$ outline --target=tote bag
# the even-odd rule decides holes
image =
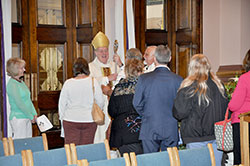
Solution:
[[[233,135],[232,130],[231,119],[232,118],[228,119],[229,110],[228,107],[225,115],[225,119],[222,121],[217,122],[214,124],[215,138],[216,136],[217,149],[228,152],[233,150]]]
[[[92,110],[92,117],[94,121],[97,125],[104,125],[105,119],[105,115],[100,107],[95,103],[94,96],[95,89],[94,88],[94,79],[92,76],[92,81],[93,97],[93,101],[94,99]]]

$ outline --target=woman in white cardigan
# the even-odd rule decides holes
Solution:
[[[101,109],[102,107],[103,109],[104,101],[101,88],[97,81],[94,78],[94,84],[95,92],[93,96],[92,87],[92,77],[89,76],[90,73],[87,61],[83,58],[78,58],[73,66],[73,73],[74,77],[66,80],[61,91],[59,101],[59,115],[60,119],[63,123],[63,125],[65,140],[64,139],[65,144],[74,143],[77,145],[89,144],[93,143],[94,138],[97,126],[95,122],[93,121],[91,113],[94,99]]]

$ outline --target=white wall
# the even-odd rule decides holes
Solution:
[[[249,33],[250,25],[250,0],[204,0],[203,3],[203,53],[208,56],[211,62],[213,71],[216,72],[220,66],[225,65],[236,65],[241,64],[246,52],[250,47],[250,31]]]
[[[242,0],[241,7],[241,35],[241,47],[240,49],[241,61],[243,60],[246,53],[250,48],[250,0]]]
[[[220,65],[236,64],[240,64],[241,63],[240,58],[240,51],[241,37],[240,33],[241,27],[241,17],[240,13],[241,7],[241,0],[236,0],[238,1],[232,0],[220,0],[220,5],[221,3],[220,10],[220,61]]]
[[[211,62],[212,68],[212,69],[215,73],[220,64],[220,57],[219,59],[220,51],[220,1],[216,0],[204,0],[203,3],[203,54],[207,56]]]
[[[105,0],[105,33],[108,37],[110,41],[109,51],[110,55],[110,59],[112,58],[113,54],[113,43],[115,39],[115,33],[113,31],[115,28],[115,14],[114,10],[108,10],[106,9],[112,7],[110,6],[115,6],[115,1],[113,0]]]
[[[0,2],[2,2],[3,22],[4,42],[4,46],[5,62],[11,57],[12,53],[12,49],[11,25],[11,1],[4,0]],[[9,120],[7,121],[8,131],[8,137],[11,137],[12,131],[10,125]],[[7,118],[9,119],[10,110],[10,106],[7,98],[7,105],[6,103],[7,111]],[[5,71],[6,81],[6,85],[8,81],[9,79],[9,75],[8,77],[6,72]],[[7,97],[7,95],[5,96]],[[6,63],[5,64],[6,66]]]

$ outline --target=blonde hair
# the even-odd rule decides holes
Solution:
[[[142,61],[137,59],[129,59],[126,61],[125,68],[125,73],[126,77],[138,77],[140,73],[144,72],[143,71],[143,68],[144,66]]]
[[[180,86],[179,90],[183,88],[187,87],[191,85],[195,82],[195,88],[189,91],[189,93],[190,97],[194,96],[197,92],[198,94],[198,101],[199,105],[203,102],[207,104],[208,106],[209,102],[209,98],[207,95],[207,87],[208,89],[207,82],[206,82],[210,76],[213,81],[217,86],[221,94],[225,97],[224,94],[224,88],[221,82],[217,76],[212,72],[211,71],[211,66],[208,59],[205,55],[201,54],[195,54],[191,59],[188,70],[188,77],[185,79],[183,81]]]
[[[18,75],[19,73],[19,67],[20,69],[21,65],[25,65],[25,61],[19,58],[15,57],[16,58],[10,58],[7,62],[7,74],[12,77],[14,77]]]

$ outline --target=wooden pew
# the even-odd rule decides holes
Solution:
[[[242,165],[247,166],[249,166],[250,165],[249,158],[249,130],[250,114],[250,110],[249,112],[240,114],[239,116],[240,120],[240,134],[241,150],[241,161]]]

